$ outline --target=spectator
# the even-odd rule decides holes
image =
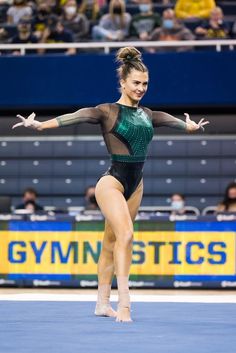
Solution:
[[[34,35],[40,40],[45,29],[47,24],[48,18],[52,13],[52,9],[47,0],[40,0],[38,3],[36,14],[36,15],[34,18],[33,24],[34,26]]]
[[[156,28],[150,37],[150,40],[157,41],[172,41],[193,40],[194,36],[192,33],[181,21],[177,19],[173,10],[171,9],[167,9],[163,12],[162,23],[161,28]],[[147,51],[154,53],[158,51],[176,51],[178,52],[183,51],[192,50],[192,47],[184,47],[164,47],[152,48]]]
[[[140,13],[133,16],[130,27],[130,36],[133,37],[137,38],[141,40],[147,40],[149,39],[149,35],[153,32],[153,30],[161,25],[161,18],[159,14],[153,12],[152,0],[141,0],[141,2],[139,5],[139,9]]]
[[[95,196],[95,186],[88,186],[85,191],[85,210],[97,210],[99,209]]]
[[[67,43],[74,42],[74,40],[72,32],[64,28],[62,21],[56,16],[55,15],[51,15],[48,19],[47,23],[47,27],[45,29],[42,36],[41,42],[44,43]],[[48,51],[51,53],[59,53],[64,52],[69,55],[77,54],[76,53],[76,49],[74,48],[70,48],[68,49],[55,49]],[[44,48],[41,52],[41,54],[45,52]]]
[[[9,7],[8,12],[7,10],[8,21],[7,19],[8,24],[12,24],[17,25],[22,18],[27,17],[31,17],[32,15],[32,9],[26,2],[26,0],[14,0],[13,5]]]
[[[64,6],[63,7],[63,11],[62,22],[65,28],[70,30],[73,33],[75,42],[77,42],[84,38],[88,35],[89,31],[89,22],[85,15],[80,13],[78,13],[78,6],[76,0],[67,0]]]
[[[232,36],[235,40],[236,36],[236,19],[234,23],[233,22],[232,31]]]
[[[177,0],[175,8],[175,10],[177,18],[184,19],[196,19],[209,18],[210,14],[210,13],[215,6],[215,0],[196,0],[192,1],[188,0]]]
[[[125,2],[122,0],[111,0],[109,7],[109,13],[102,16],[99,22],[99,25],[93,27],[92,31],[92,35],[93,39],[98,40],[122,40],[128,36],[130,23],[131,19],[131,15],[125,11]]]
[[[228,24],[224,21],[224,17],[222,9],[219,7],[215,7],[211,12],[209,21],[204,22],[199,26],[195,29],[195,33],[198,37],[200,39],[225,39],[228,37],[229,33],[229,28]]]
[[[13,37],[11,38],[10,42],[13,43],[19,44],[26,43],[38,43],[38,38],[34,35],[32,34],[31,25],[31,21],[26,19],[21,19],[17,26],[17,34]],[[21,55],[21,54],[19,50],[16,50],[11,53],[14,55]],[[34,53],[37,52],[33,50],[29,50],[28,53]]]
[[[185,208],[185,198],[183,194],[177,193],[173,193],[171,197],[171,207],[172,211],[171,212],[172,215],[182,215],[186,213]]]
[[[97,22],[101,16],[100,6],[99,5],[99,1],[97,0],[82,0],[82,2],[79,8],[79,13],[84,14],[89,21],[91,26],[92,25],[97,24]]]
[[[34,205],[34,210],[37,211],[42,211],[43,209],[43,207],[37,203],[37,199],[38,195],[36,190],[32,188],[28,188],[24,191],[23,198],[23,203],[22,203],[15,207],[15,209],[26,209],[31,208],[32,210],[32,206],[29,206],[30,203]]]
[[[236,212],[236,182],[231,182],[226,188],[223,201],[217,206],[216,212]]]

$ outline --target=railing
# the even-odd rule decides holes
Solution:
[[[236,40],[232,40],[204,40],[176,41],[130,41],[108,42],[110,41],[102,42],[93,42],[71,43],[57,43],[49,44],[45,43],[29,44],[0,44],[0,51],[2,50],[6,51],[19,50],[21,55],[25,55],[26,51],[34,49],[34,50],[41,49],[53,50],[58,49],[68,49],[72,48],[79,49],[103,49],[105,54],[109,54],[112,48],[118,48],[128,46],[134,46],[139,48],[143,48],[176,47],[207,47],[211,46],[216,48],[216,51],[220,52],[223,47],[227,46],[230,50],[234,50],[234,46],[236,46]]]

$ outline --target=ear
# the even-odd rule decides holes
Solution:
[[[125,83],[124,79],[121,79],[120,81],[120,85],[123,90],[125,87]]]

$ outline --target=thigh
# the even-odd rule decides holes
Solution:
[[[133,227],[128,205],[123,195],[124,189],[121,183],[116,179],[112,176],[108,175],[103,177],[97,182],[95,193],[98,204],[106,220],[111,227],[116,236],[121,233],[124,232],[132,231]]]
[[[132,221],[134,221],[141,203],[143,194],[143,180],[141,180],[138,186],[127,202],[128,206],[128,207]]]

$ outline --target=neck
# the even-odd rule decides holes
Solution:
[[[120,99],[116,102],[121,104],[124,105],[134,107],[138,107],[139,103],[139,101],[134,101],[129,98],[126,96],[125,96],[122,94],[120,98]]]

